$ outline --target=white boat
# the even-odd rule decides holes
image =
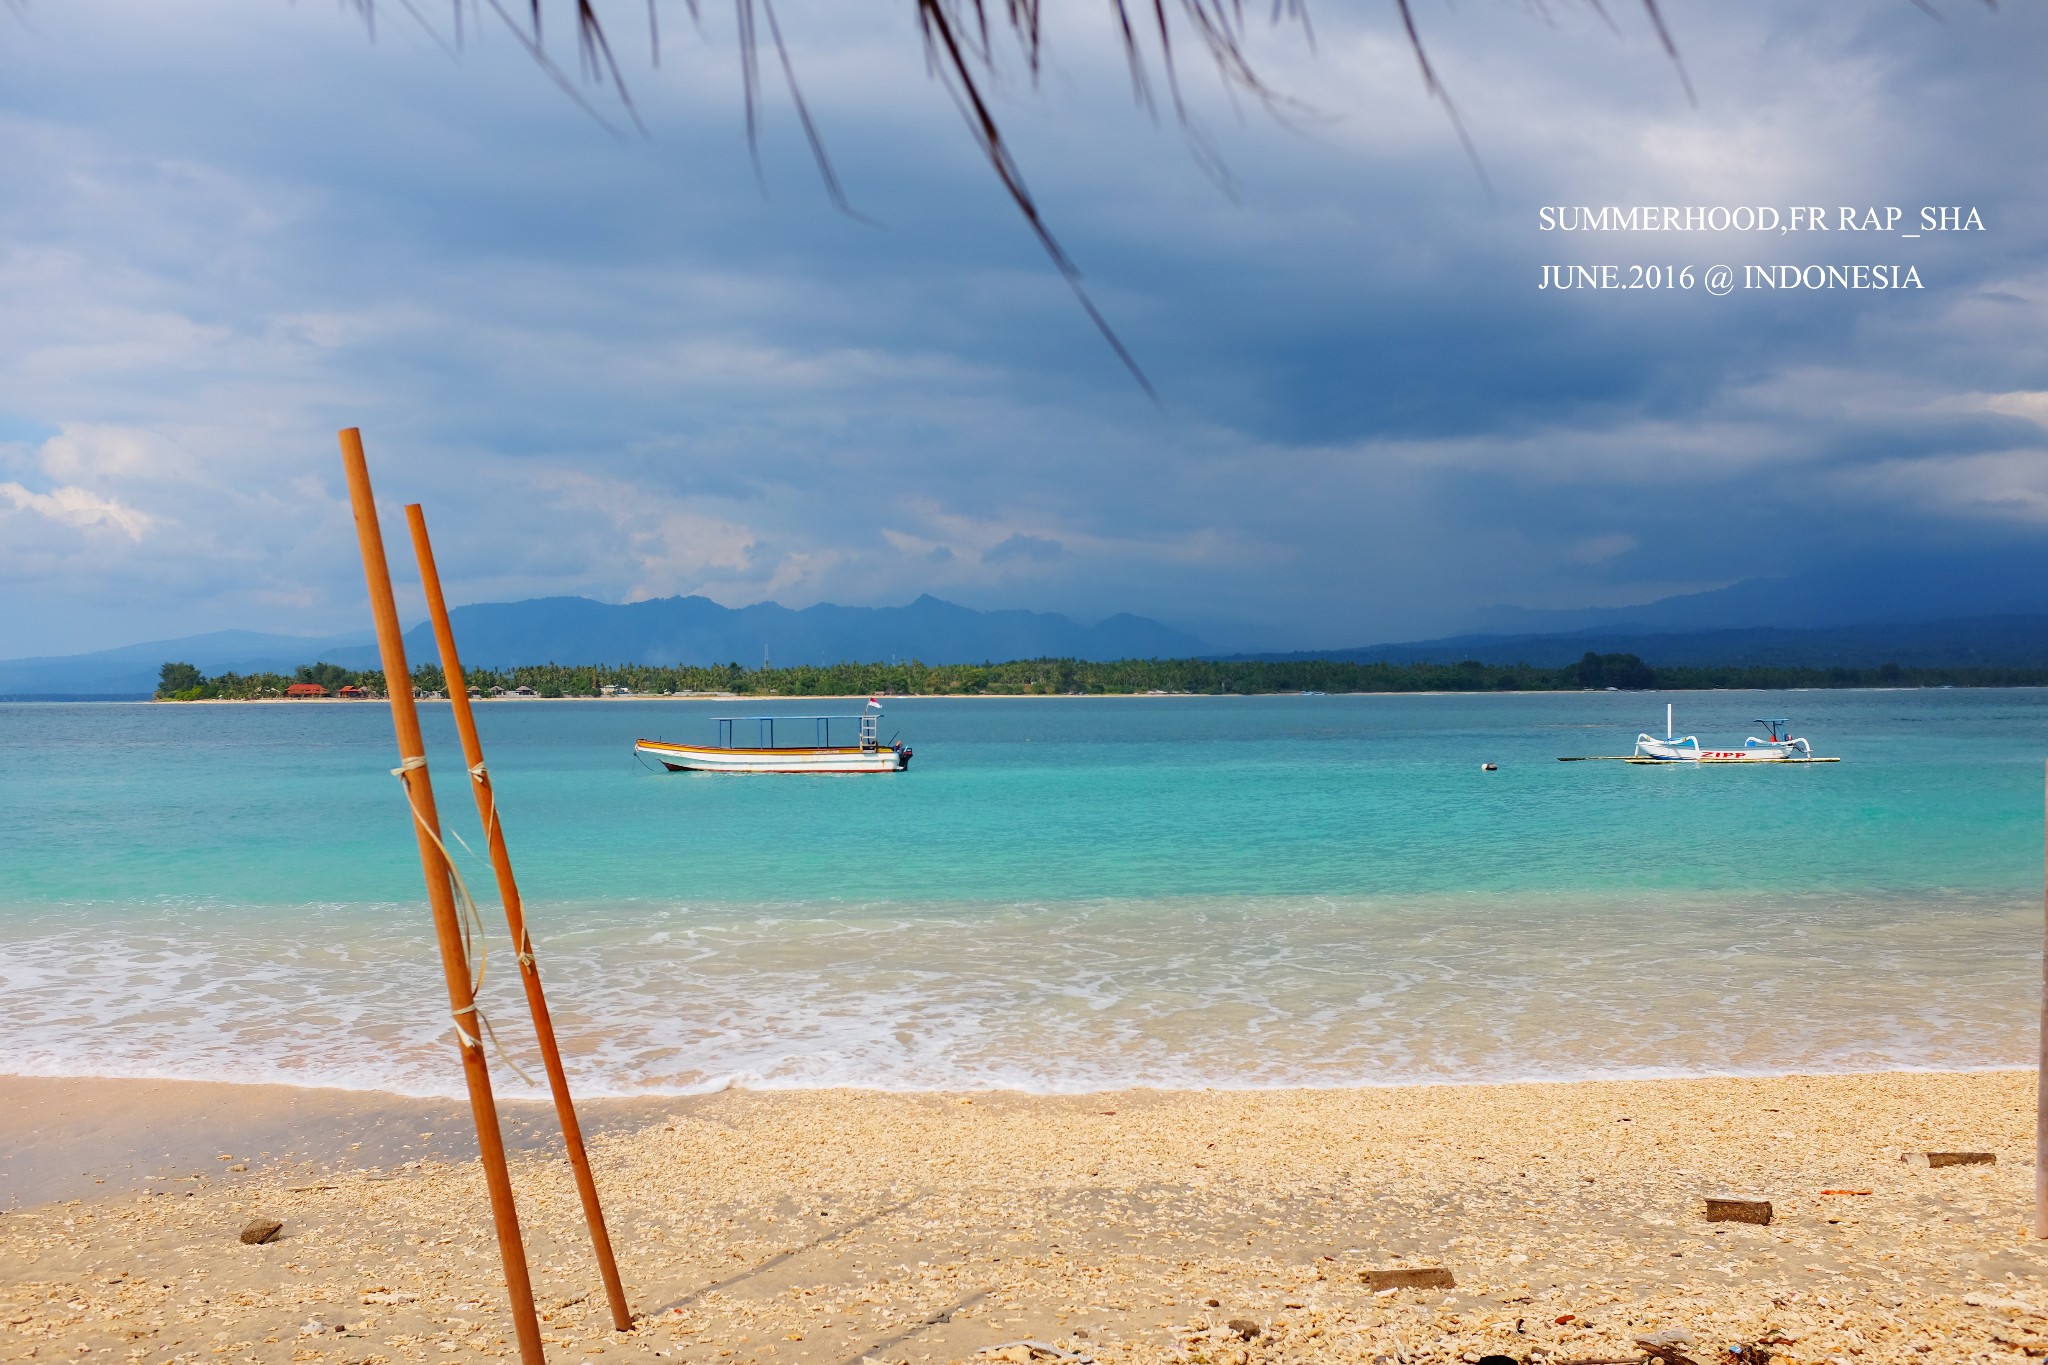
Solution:
[[[1639,734],[1636,743],[1634,757],[1640,760],[1665,762],[1680,761],[1696,762],[1700,759],[1701,749],[1697,736],[1676,737],[1673,730],[1673,706],[1667,703],[1667,735],[1662,740],[1645,733]]]
[[[636,740],[635,753],[654,760],[670,771],[757,773],[884,773],[905,771],[914,753],[910,747],[893,741],[884,745],[878,738],[881,703],[872,697],[860,715],[716,717],[719,742],[708,747],[645,739]],[[778,724],[786,736],[793,727],[809,726],[814,743],[801,745],[777,744]],[[858,743],[836,745],[831,741],[834,722],[858,724]],[[746,737],[758,741],[751,746],[736,742]],[[754,726],[751,736],[740,730],[744,724]]]
[[[1639,734],[1630,762],[1649,763],[1680,762],[1707,763],[1801,762],[1832,762],[1836,759],[1815,759],[1808,740],[1789,736],[1789,720],[1783,718],[1759,719],[1756,723],[1766,726],[1766,738],[1748,737],[1742,749],[1704,749],[1695,735],[1677,737],[1674,732],[1672,706],[1667,703],[1667,735],[1661,739],[1648,734]]]
[[[1703,753],[1701,761],[1811,761],[1813,757],[1809,741],[1789,736],[1789,719],[1758,719],[1755,723],[1766,726],[1766,738],[1748,737],[1742,751],[1708,751]]]

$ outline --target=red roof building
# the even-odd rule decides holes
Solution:
[[[289,684],[285,694],[288,699],[306,699],[323,698],[328,696],[328,691],[322,684],[307,682]]]

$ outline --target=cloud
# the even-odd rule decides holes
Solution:
[[[2039,535],[2041,378],[2048,369],[2048,183],[2009,172],[2045,134],[2035,85],[2048,11],[1956,7],[1938,28],[1906,7],[1784,9],[1756,0],[1672,13],[1700,101],[1691,105],[1642,19],[1563,7],[1546,23],[1498,5],[1431,9],[1423,34],[1488,166],[1488,199],[1387,7],[1326,7],[1312,50],[1293,29],[1253,27],[1260,71],[1304,105],[1293,119],[1241,118],[1211,80],[1184,73],[1187,107],[1235,183],[1221,194],[1180,132],[1133,113],[1115,36],[1090,6],[1053,9],[1042,87],[1017,65],[992,88],[1019,162],[1101,306],[1162,391],[1163,408],[1137,394],[980,163],[944,90],[927,80],[911,10],[803,6],[784,31],[861,223],[829,210],[788,107],[766,107],[764,197],[748,163],[731,33],[673,34],[658,72],[617,39],[651,136],[612,139],[560,97],[513,46],[488,31],[454,62],[405,24],[369,43],[344,15],[201,0],[171,16],[85,0],[37,12],[38,47],[0,53],[9,171],[0,192],[0,434],[1,586],[19,653],[230,626],[330,632],[365,620],[332,433],[360,424],[386,505],[424,503],[457,601],[575,592],[616,599],[699,591],[722,601],[898,603],[927,590],[978,605],[1165,616],[1220,644],[1351,644],[1437,632],[1482,605],[1618,603],[1905,543]],[[1993,231],[1912,241],[1539,234],[1542,203],[1974,203]],[[1880,296],[1537,292],[1542,263],[1866,260],[1917,263],[1928,290]]]
[[[2048,448],[2039,447],[1885,462],[1846,471],[1838,482],[1845,492],[1885,503],[1913,505],[1962,519],[2048,527]]]
[[[645,489],[624,481],[579,471],[543,470],[532,476],[531,486],[559,512],[594,512],[597,532],[621,547],[630,581],[622,596],[627,602],[666,596],[701,586],[708,579],[757,587],[788,580],[793,568],[789,555],[777,556],[763,546],[758,532],[742,523],[707,515],[676,499],[649,495]]]
[[[996,564],[1022,562],[1045,563],[1063,558],[1066,554],[1065,546],[1058,540],[1017,532],[982,552],[983,563]]]
[[[189,487],[204,477],[187,450],[159,432],[109,425],[73,424],[41,442],[36,456],[44,472],[54,478],[137,487],[147,485]]]
[[[15,482],[0,483],[0,496],[9,500],[17,511],[33,512],[49,520],[73,527],[111,527],[123,533],[132,541],[141,541],[154,522],[148,515],[75,486],[57,486],[44,493],[36,493]]]
[[[2019,391],[2010,393],[1966,395],[1958,402],[1960,407],[2022,418],[2043,427],[2048,427],[2048,391]]]
[[[1611,532],[1584,538],[1574,543],[1567,552],[1569,557],[1575,564],[1598,565],[1636,548],[1640,543],[1637,537],[1629,533]]]

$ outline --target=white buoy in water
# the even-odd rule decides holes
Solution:
[[[1497,771],[1497,765],[1490,762],[1486,762],[1482,764],[1482,771]]]

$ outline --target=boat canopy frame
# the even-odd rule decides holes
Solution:
[[[878,733],[879,709],[871,709],[857,714],[798,716],[726,716],[713,718],[718,727],[719,747],[727,749],[738,747],[734,742],[736,724],[753,721],[757,727],[755,749],[776,749],[775,728],[777,723],[813,723],[815,744],[811,746],[786,746],[799,747],[831,748],[831,726],[834,721],[857,721],[859,728],[859,748],[871,751],[879,747]]]

